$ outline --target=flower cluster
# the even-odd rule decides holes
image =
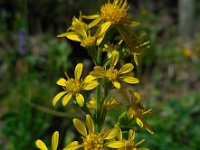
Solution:
[[[126,0],[114,0],[111,2],[109,1],[105,4],[101,6],[99,11],[97,14],[89,15],[84,15],[80,13],[79,17],[73,17],[71,26],[66,30],[68,31],[57,36],[60,37],[64,37],[70,40],[81,43],[80,46],[84,47],[94,63],[94,68],[84,77],[82,76],[83,68],[83,63],[78,63],[75,68],[74,73],[74,77],[70,77],[66,72],[65,77],[61,77],[56,83],[64,90],[60,92],[52,99],[53,106],[56,106],[61,101],[63,106],[67,107],[72,100],[85,115],[85,123],[76,117],[73,120],[73,125],[80,135],[80,139],[77,141],[73,141],[62,149],[67,150],[73,150],[77,149],[92,150],[114,149],[125,150],[148,150],[148,148],[143,148],[139,146],[145,139],[141,139],[139,142],[135,142],[135,134],[137,131],[134,122],[140,127],[146,129],[149,133],[154,134],[153,131],[144,119],[144,115],[151,113],[151,109],[146,109],[141,103],[141,97],[139,93],[131,90],[128,93],[125,89],[127,84],[134,86],[139,83],[139,79],[135,75],[135,71],[139,64],[138,56],[141,55],[141,47],[145,44],[140,41],[134,30],[135,26],[141,25],[140,23],[132,20],[128,17],[127,13],[129,6]],[[106,125],[106,118],[110,110],[124,110],[117,118],[113,118],[112,122],[115,122],[111,125]],[[52,136],[52,150],[57,150],[59,138],[59,132],[55,131]],[[39,138],[36,142],[37,147],[42,150],[48,150],[47,145],[41,140]],[[120,99],[109,92],[113,89],[116,89],[122,95],[123,99]],[[127,61],[127,57],[133,59],[132,63]],[[126,101],[127,105],[125,107],[122,101]],[[93,93],[92,99],[90,97],[91,93]],[[93,90],[95,90],[95,96],[93,91]]]

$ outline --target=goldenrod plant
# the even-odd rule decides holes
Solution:
[[[100,7],[100,11],[96,14],[90,15],[83,15],[81,11],[79,17],[73,17],[71,26],[67,30],[65,33],[58,35],[58,37],[65,37],[70,40],[81,43],[79,44],[85,48],[88,54],[91,58],[95,68],[84,77],[82,75],[84,66],[83,63],[78,63],[75,68],[74,73],[74,78],[65,73],[65,77],[58,79],[57,84],[63,88],[63,91],[59,92],[52,100],[52,104],[56,107],[59,102],[62,102],[63,107],[67,107],[70,101],[73,101],[80,109],[85,114],[85,118],[74,118],[72,121],[75,128],[80,134],[80,139],[77,141],[73,141],[62,149],[67,150],[73,150],[77,149],[92,150],[114,149],[125,150],[149,150],[141,146],[144,141],[144,139],[135,142],[135,136],[138,131],[136,125],[147,130],[150,134],[154,134],[153,130],[150,127],[145,120],[144,116],[151,113],[152,110],[145,108],[142,104],[141,97],[138,92],[133,90],[135,85],[139,84],[139,80],[136,76],[135,69],[139,64],[139,60],[138,58],[141,54],[141,48],[148,42],[144,41],[141,42],[134,30],[135,26],[141,25],[127,16],[127,11],[129,7],[127,0],[114,0],[108,2]],[[113,118],[110,125],[106,125],[108,112],[114,109],[124,110],[117,118]],[[52,149],[57,150],[59,138],[59,132],[55,131],[52,136]],[[49,150],[42,140],[38,139],[36,142],[37,147],[42,150]],[[121,100],[110,93],[111,89],[116,89],[122,97]],[[134,87],[127,90],[127,84]]]

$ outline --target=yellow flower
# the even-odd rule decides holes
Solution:
[[[116,98],[112,97],[111,98],[104,100],[102,107],[103,111],[102,109],[102,112],[106,112],[108,110],[116,108],[120,106],[121,105],[117,100]],[[92,98],[87,104],[87,106],[88,108],[97,109],[97,105],[96,100],[93,96]]]
[[[121,44],[123,40],[120,40],[117,44],[113,44],[111,43],[105,44],[103,49],[101,50],[104,52],[112,53],[112,52],[117,50],[118,48],[119,50],[120,44]]]
[[[73,123],[78,132],[82,135],[83,142],[80,146],[84,148],[84,150],[102,150],[106,147],[106,141],[109,140],[110,140],[117,136],[119,129],[117,128],[110,129],[108,132],[105,132],[103,129],[100,133],[96,133],[95,130],[95,126],[93,121],[90,115],[86,115],[86,127],[84,124],[81,120],[77,119],[78,118],[73,119]],[[112,142],[110,142],[110,145],[112,145]],[[87,130],[86,128],[87,125]]]
[[[62,103],[64,106],[67,105],[67,104],[72,97],[73,96],[75,96],[75,98],[78,104],[82,107],[84,104],[84,98],[82,94],[80,93],[84,90],[91,90],[98,86],[98,82],[97,82],[96,78],[90,75],[86,76],[82,81],[81,76],[83,68],[83,64],[81,63],[80,63],[76,65],[74,73],[74,78],[70,78],[66,73],[67,79],[61,78],[57,81],[57,84],[63,87],[64,91],[63,91],[59,93],[54,97],[53,102],[52,100],[54,107],[58,101],[63,96]]]
[[[119,150],[150,150],[147,148],[138,148],[138,144],[139,146],[143,141],[144,143],[144,139],[136,143],[134,142],[135,136],[135,131],[131,129],[130,129],[128,133],[128,137],[127,141],[124,137],[123,139],[123,134],[121,130],[119,132],[118,137],[119,141],[112,142],[112,144],[108,143],[107,146],[111,148],[117,148]]]
[[[87,16],[83,16],[84,18],[89,19],[94,19],[94,21],[93,21],[88,25],[89,27],[90,28],[97,25],[98,24],[103,20],[105,22],[101,25],[106,24],[107,24],[108,27],[110,27],[112,23],[114,25],[126,24],[130,23],[129,18],[128,20],[127,13],[128,7],[127,0],[114,0],[113,3],[110,3],[110,1],[102,6],[101,5],[100,14],[98,14]]]
[[[129,107],[129,108],[126,114],[129,119],[135,118],[137,124],[142,128],[144,127],[149,133],[154,134],[153,130],[150,128],[148,124],[144,121],[143,116],[147,114],[151,113],[152,109],[145,109],[143,105],[141,103],[141,98],[139,94],[140,93],[135,92],[131,92],[131,98],[128,99]]]
[[[119,81],[121,80],[125,82],[130,84],[134,84],[139,83],[139,80],[137,78],[127,75],[129,73],[133,70],[134,66],[130,63],[128,63],[122,66],[119,70],[115,69],[115,67],[119,60],[119,52],[113,50],[110,62],[110,68],[108,69],[107,70],[100,66],[95,66],[94,69],[90,74],[95,77],[100,78],[104,78],[108,80],[109,81],[111,81],[114,86],[115,87],[119,89],[121,86],[120,82]]]
[[[113,3],[110,3],[110,1],[102,6],[99,14],[96,14],[88,16],[83,16],[83,18],[89,19],[93,19],[93,21],[89,24],[88,25],[89,28],[91,28],[101,23],[100,28],[102,28],[102,33],[106,33],[109,28],[111,25],[116,28],[127,45],[131,52],[132,55],[135,52],[139,52],[140,44],[137,37],[135,33],[132,29],[131,27],[140,25],[140,23],[139,22],[131,21],[127,16],[128,5],[127,0],[114,0]],[[100,22],[104,21],[103,22],[103,23]]]
[[[82,17],[80,16],[78,20],[75,16],[72,21],[72,25],[73,26],[69,27],[68,31],[57,36],[60,37],[66,37],[71,40],[73,41],[80,42],[81,44],[81,46],[88,48],[92,47],[96,45],[98,46],[104,38],[105,34],[106,33],[102,32],[102,28],[103,26],[103,30],[104,29],[103,25],[100,29],[99,27],[96,32],[92,37],[91,34],[91,33],[87,24],[82,21]]]
[[[193,55],[192,50],[188,48],[183,48],[183,55],[188,58],[191,58]]]

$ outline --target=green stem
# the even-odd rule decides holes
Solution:
[[[100,87],[101,85],[101,79],[98,79],[99,84],[100,83],[96,89],[96,96],[97,106],[96,115],[96,119],[98,130],[99,132],[101,129],[101,124],[102,126],[101,117],[101,101],[100,97],[101,91]],[[101,65],[101,61],[102,49],[100,48],[99,47],[97,53],[96,62],[97,64],[95,65]]]

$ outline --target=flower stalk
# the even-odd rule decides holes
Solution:
[[[153,130],[150,127],[145,120],[143,116],[150,114],[152,110],[144,107],[142,103],[140,94],[134,90],[127,90],[127,84],[133,88],[139,83],[139,79],[135,75],[134,68],[138,66],[140,62],[138,58],[141,54],[141,48],[149,42],[140,42],[139,37],[134,30],[134,27],[140,24],[127,16],[127,11],[129,7],[127,0],[108,0],[108,2],[101,6],[99,11],[97,14],[89,15],[82,15],[81,12],[79,17],[73,17],[71,25],[66,32],[57,36],[66,38],[75,42],[79,42],[81,47],[85,48],[88,54],[94,62],[94,68],[85,77],[81,76],[84,68],[83,63],[79,63],[75,66],[74,73],[74,78],[65,73],[65,77],[61,77],[56,83],[64,89],[52,99],[53,106],[58,106],[60,99],[63,106],[68,108],[72,101],[76,103],[81,109],[85,116],[85,123],[74,115],[73,124],[75,129],[80,133],[77,137],[79,141],[73,141],[63,148],[65,150],[74,150],[78,149],[91,150],[118,149],[119,150],[148,150],[139,146],[145,141],[142,139],[137,143],[134,142],[136,133],[134,123],[140,127],[146,129],[150,134],[154,134]],[[52,137],[52,149],[57,150],[59,137],[59,133],[57,130]],[[36,141],[36,145],[39,149],[48,150],[48,149],[44,142],[40,139]],[[133,58],[134,62],[128,62],[125,56]],[[110,117],[108,112],[111,110],[117,114]],[[110,91],[114,89],[117,91],[114,95]],[[117,97],[119,93],[122,98]],[[109,119],[110,124],[106,121]],[[128,132],[128,136],[124,134]]]

